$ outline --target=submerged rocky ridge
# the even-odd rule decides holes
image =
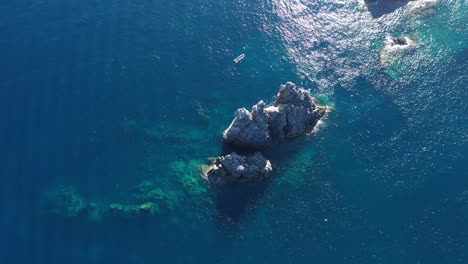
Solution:
[[[300,136],[312,131],[315,126],[325,113],[327,108],[318,105],[317,100],[310,95],[310,91],[298,87],[292,82],[288,82],[281,86],[273,105],[266,107],[265,103],[261,101],[254,105],[251,112],[244,108],[238,109],[235,114],[235,117],[230,126],[224,131],[223,136],[224,141],[237,146],[252,149],[261,149],[271,146],[275,141],[287,138]]]

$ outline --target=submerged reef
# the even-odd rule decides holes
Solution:
[[[126,199],[127,203],[113,202],[104,202],[88,201],[71,186],[61,186],[52,191],[46,193],[46,204],[49,212],[55,215],[66,217],[84,217],[93,222],[97,222],[106,217],[134,217],[147,215],[153,216],[172,211],[180,207],[183,194],[179,191],[171,189],[165,190],[155,183],[149,180],[145,180],[137,185]],[[201,186],[196,190],[201,193]]]
[[[67,186],[61,186],[51,191],[47,192],[45,196],[48,208],[51,213],[55,214],[69,217],[78,216],[86,213],[89,208],[91,204],[84,199],[73,187]]]
[[[83,217],[92,222],[98,222],[105,218],[130,218],[174,214],[188,216],[193,216],[194,213],[186,209],[187,205],[186,202],[190,203],[189,207],[193,209],[199,206],[207,207],[212,203],[208,195],[207,182],[203,179],[202,174],[208,170],[210,166],[201,160],[191,160],[187,161],[179,160],[168,164],[172,172],[165,177],[155,177],[145,179],[133,187],[130,187],[128,192],[120,200],[102,201],[91,201],[86,199],[74,188],[70,186],[59,186],[45,194],[47,208],[50,213],[64,217]]]
[[[204,161],[195,160],[191,160],[187,162],[181,161],[176,161],[171,163],[170,166],[176,175],[179,182],[184,186],[186,191],[192,194],[203,194],[207,192],[207,190],[201,179],[200,175],[202,175],[203,171],[207,170],[208,165],[204,164]]]
[[[158,205],[154,203],[150,202],[148,202],[138,205],[124,205],[116,203],[110,204],[109,206],[109,210],[110,214],[112,214],[122,216],[132,216],[140,214],[145,214],[154,215],[159,213],[160,209]]]
[[[297,88],[294,83],[289,82],[281,86],[273,105],[266,107],[265,103],[262,101],[253,106],[251,112],[244,108],[238,109],[235,114],[235,118],[223,134],[224,141],[237,146],[252,149],[261,149],[271,146],[275,141],[287,138],[300,136],[312,131],[315,126],[325,113],[327,108],[318,105],[317,100],[311,96],[309,91],[301,88]]]
[[[206,174],[208,180],[212,183],[241,182],[239,183],[263,179],[269,176],[273,170],[271,162],[265,158],[260,152],[255,152],[254,154],[246,156],[242,156],[234,152],[225,156],[221,156],[215,159]]]
[[[46,204],[48,211],[52,214],[65,217],[84,217],[88,218],[88,220],[96,222],[101,220],[106,213],[106,209],[101,205],[95,202],[86,200],[81,194],[77,192],[75,188],[71,186],[60,186],[50,191],[46,192],[45,196]]]
[[[167,190],[164,190],[160,187],[161,186],[150,180],[145,180],[135,187],[133,195],[135,199],[136,198],[138,202],[144,204],[150,202],[154,204],[160,205],[164,210],[171,210],[175,208],[179,205],[180,201],[179,196],[175,191],[171,189]]]

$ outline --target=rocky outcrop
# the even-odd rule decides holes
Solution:
[[[235,117],[230,126],[224,131],[223,136],[224,141],[242,147],[253,149],[261,149],[269,146],[275,141],[290,137],[296,137],[311,132],[320,119],[326,112],[326,108],[318,105],[316,99],[311,96],[309,91],[301,88],[297,88],[294,83],[288,82],[280,87],[279,92],[273,105],[266,107],[266,104],[262,101],[253,106],[251,112],[244,108],[238,109],[235,114]]]
[[[392,39],[391,44],[394,45],[392,46],[397,45],[401,46],[408,45],[408,41],[407,38],[403,37],[397,37]]]
[[[380,52],[381,63],[385,65],[390,64],[396,59],[402,55],[406,54],[407,52],[412,50],[415,46],[414,42],[411,38],[406,36],[400,37],[389,37],[386,41]]]
[[[388,38],[385,44],[384,49],[389,53],[396,53],[412,49],[414,46],[414,42],[410,37],[405,36],[401,37]]]
[[[263,179],[269,176],[273,169],[271,162],[264,157],[260,152],[255,152],[254,154],[246,156],[242,156],[234,152],[233,153],[223,156],[218,157],[214,159],[206,175],[207,179],[212,183],[216,184],[221,183],[238,182],[240,183],[253,181]]]

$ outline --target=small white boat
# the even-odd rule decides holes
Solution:
[[[239,63],[240,62],[245,58],[245,54],[241,54],[233,60],[235,63]]]

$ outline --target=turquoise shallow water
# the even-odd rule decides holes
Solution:
[[[3,120],[0,131],[0,165],[2,214],[0,218],[0,260],[4,263],[259,263],[466,263],[468,242],[467,109],[466,75],[467,63],[467,2],[462,0],[439,0],[434,8],[413,13],[416,2],[377,16],[360,1],[213,1],[209,0],[172,2],[152,1],[91,1],[69,2],[32,0],[20,3],[5,3],[0,13],[0,56],[0,115]],[[294,81],[333,109],[315,134],[282,143],[264,154],[276,164],[277,171],[269,181],[255,184],[219,187],[208,186],[198,175],[198,168],[206,159],[230,151],[221,141],[221,133],[229,124],[237,108],[252,105],[262,99],[270,103],[279,86],[286,81]],[[382,48],[388,36],[408,35],[417,45],[408,52],[387,57]],[[160,209],[152,215],[130,212],[128,216],[107,212],[111,204],[138,205],[152,200]],[[50,202],[48,194],[63,190],[61,186],[70,186],[84,200],[75,199],[75,211],[64,211],[61,203]],[[234,64],[231,60],[243,52],[247,56],[241,64]]]

